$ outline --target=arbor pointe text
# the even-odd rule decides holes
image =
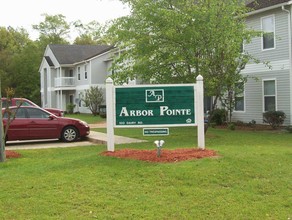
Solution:
[[[159,116],[167,116],[186,115],[191,115],[192,113],[191,109],[169,109],[169,107],[167,106],[160,106],[159,111]],[[154,116],[154,114],[153,110],[128,110],[127,107],[122,107],[122,108],[119,115],[121,117],[129,117],[146,116]]]

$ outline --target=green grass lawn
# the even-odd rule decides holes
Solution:
[[[80,119],[88,123],[89,124],[93,124],[103,122],[107,121],[106,120],[105,118],[101,118],[99,115],[95,116],[94,116],[91,114],[65,114],[65,117],[75,118]]]
[[[257,132],[210,129],[206,135],[206,148],[218,151],[220,158],[208,158],[175,163],[168,163],[162,164],[115,158],[101,156],[100,153],[106,150],[106,145],[94,145],[87,147],[81,147],[62,149],[22,150],[17,151],[23,155],[17,159],[10,159],[0,165],[1,188],[0,199],[0,219],[180,219],[292,219],[292,174],[291,170],[292,160],[292,135],[287,133],[266,131]],[[170,128],[170,136],[160,137],[166,141],[164,148],[171,149],[196,147],[196,128],[186,127],[184,128]],[[116,150],[125,148],[148,149],[154,149],[153,141],[159,137],[143,137],[141,129],[116,129],[114,133],[150,140],[146,143],[117,145]]]

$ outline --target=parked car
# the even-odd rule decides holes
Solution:
[[[39,107],[38,105],[31,101],[25,98],[12,98],[11,103],[8,104],[7,98],[1,98],[2,104],[2,108],[4,108],[8,105],[15,106],[19,106],[21,103],[21,106],[34,106]],[[64,111],[60,109],[54,108],[43,108],[46,110],[57,116],[62,117],[64,116]]]
[[[71,118],[63,117],[59,117],[41,108],[33,106],[22,106],[18,108],[15,106],[8,108],[15,114],[15,118],[11,121],[6,137],[6,141],[21,140],[46,139],[59,139],[66,142],[72,142],[85,137],[90,134],[90,129],[87,123],[80,120]],[[3,117],[3,123],[5,127],[8,119],[8,114],[3,107],[2,111]]]

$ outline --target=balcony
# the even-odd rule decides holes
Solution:
[[[75,79],[74,77],[58,77],[60,78],[55,78],[54,84],[56,89],[71,89],[76,86]]]

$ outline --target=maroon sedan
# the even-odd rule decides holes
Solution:
[[[8,105],[13,106],[19,106],[21,103],[21,106],[34,106],[39,107],[38,105],[31,101],[27,99],[23,98],[12,98],[10,103],[9,104],[6,98],[1,98],[2,104],[2,108],[4,108]],[[53,108],[43,108],[46,110],[57,116],[61,117],[64,116],[64,111],[59,109]]]
[[[57,138],[66,142],[72,142],[85,137],[89,134],[90,130],[87,123],[77,119],[68,118],[64,117],[59,117],[41,108],[32,106],[22,106],[17,109],[17,107],[10,107],[12,113],[15,114],[15,118],[11,122],[6,137],[6,141],[21,140],[46,139],[55,139]],[[8,119],[8,113],[2,108],[3,118],[3,123],[5,127]]]

